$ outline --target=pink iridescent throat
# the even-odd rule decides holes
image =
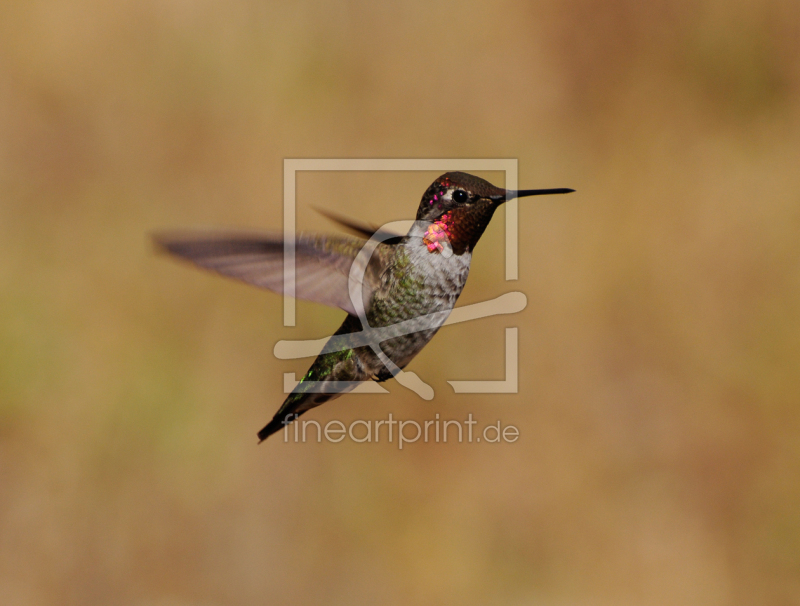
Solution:
[[[438,252],[442,252],[444,248],[442,242],[446,240],[450,240],[452,236],[448,226],[451,217],[449,212],[429,226],[423,239],[423,242],[431,253]]]

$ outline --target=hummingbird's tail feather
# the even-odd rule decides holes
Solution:
[[[299,391],[295,391],[288,396],[271,421],[263,428],[258,433],[259,443],[264,441],[273,434],[279,431],[293,422],[301,415],[309,410],[326,402],[340,394],[322,394]],[[301,383],[298,387],[303,387]]]
[[[307,373],[285,400],[273,418],[258,434],[259,440],[262,441],[291,423],[307,411],[344,394],[352,390],[358,381],[366,380],[370,377],[365,373],[355,352],[351,349],[336,351],[318,356]],[[341,334],[350,332],[360,325],[354,316],[348,316],[336,334]]]
[[[284,425],[285,421],[281,420],[276,416],[263,428],[258,432],[259,444],[265,440],[270,436],[280,430]]]

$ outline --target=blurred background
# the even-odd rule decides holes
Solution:
[[[0,590],[4,604],[236,605],[267,604],[800,604],[800,42],[800,5],[784,0],[473,2],[317,2],[75,0],[0,4]],[[480,242],[462,305],[520,289],[530,301],[523,312],[445,328],[410,366],[437,390],[429,403],[390,381],[391,396],[346,396],[307,415],[317,420],[466,418],[519,427],[515,444],[330,444],[285,444],[277,437],[257,447],[255,433],[282,403],[282,372],[303,373],[311,360],[278,361],[271,352],[278,339],[319,338],[337,329],[343,312],[300,302],[297,328],[283,328],[280,297],[191,268],[155,253],[148,234],[159,229],[202,227],[280,228],[284,157],[519,158],[521,188],[573,187],[571,196],[527,199],[520,206],[520,278],[505,283],[503,213]],[[410,218],[435,173],[301,173],[297,180],[299,230],[337,231],[312,205],[375,223]],[[446,379],[503,379],[503,330],[520,327],[520,377],[518,395],[454,395]],[[482,175],[502,185],[502,173]]]

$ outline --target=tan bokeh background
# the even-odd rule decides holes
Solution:
[[[553,604],[798,604],[800,598],[800,6],[787,0],[635,2],[587,0],[483,3],[298,3],[74,0],[67,2],[5,2],[0,8],[0,590],[3,604]],[[155,254],[146,234],[156,229],[201,226],[273,228],[280,227],[284,157],[519,157],[521,187],[575,187],[571,196],[529,199],[520,204],[520,280],[503,281],[503,221],[495,220],[479,246],[463,302],[475,302],[520,289],[530,301],[523,313],[445,328],[410,367],[433,385],[438,398],[427,403],[390,382],[391,396],[347,396],[309,414],[317,420],[445,417],[515,424],[522,437],[511,445],[377,444],[255,444],[255,434],[282,402],[282,372],[304,372],[308,361],[277,361],[271,351],[277,339],[320,337],[337,329],[343,313],[300,302],[297,329],[282,327],[280,297],[200,272]],[[316,205],[377,223],[410,217],[434,173],[307,173],[298,178],[298,225],[307,231],[337,229],[311,209]],[[520,327],[520,389],[518,395],[454,396],[446,379],[502,379],[503,327]]]

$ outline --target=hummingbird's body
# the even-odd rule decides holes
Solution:
[[[344,236],[297,236],[295,296],[341,307],[349,313],[335,335],[357,335],[427,316],[424,320],[418,320],[414,331],[381,341],[377,351],[370,345],[356,344],[352,347],[320,354],[293,392],[288,396],[272,420],[258,434],[262,441],[304,412],[353,389],[354,383],[337,388],[334,393],[319,393],[308,386],[330,382],[385,381],[407,365],[431,339],[445,321],[466,284],[473,250],[498,206],[510,198],[547,193],[568,193],[566,189],[510,192],[466,173],[446,173],[433,183],[422,198],[415,222],[406,236],[379,243],[365,264],[359,254],[368,241]],[[160,243],[169,251],[210,269],[279,292],[283,291],[283,240],[275,236],[160,238]],[[352,280],[361,284],[362,306],[349,295]],[[372,235],[372,230],[354,227],[366,235]],[[385,364],[379,357],[380,351],[389,359]]]
[[[426,345],[442,325],[464,287],[469,271],[471,253],[467,252],[460,256],[453,255],[447,258],[440,254],[432,254],[422,242],[422,236],[412,236],[382,252],[388,257],[379,284],[373,293],[371,303],[365,311],[368,325],[373,328],[382,328],[438,312],[446,312],[434,320],[430,328],[382,341],[379,346],[392,362],[400,369],[404,368]],[[385,380],[392,378],[392,374],[368,345],[319,355],[294,392],[290,394],[272,421],[259,435],[263,439],[286,424],[286,415],[300,414],[331,399],[342,395],[355,386],[349,386],[334,393],[313,393],[304,391],[304,382]],[[348,315],[336,335],[359,333],[363,328],[358,316]]]

